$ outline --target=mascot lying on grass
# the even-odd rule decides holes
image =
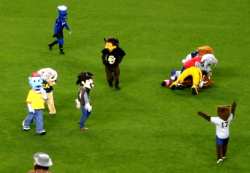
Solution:
[[[43,88],[44,88],[46,92],[48,97],[47,104],[49,110],[49,114],[52,115],[56,114],[56,109],[54,103],[53,90],[54,90],[53,86],[56,84],[57,78],[58,77],[57,73],[54,69],[50,68],[43,68],[39,70],[38,71],[43,81]]]
[[[174,90],[175,89],[182,89],[186,87],[190,87],[191,86],[193,96],[194,95],[198,95],[198,90],[201,88],[210,86],[212,83],[212,82],[208,77],[206,74],[202,73],[201,69],[198,67],[193,66],[183,71],[177,79],[177,80],[170,84],[169,87],[170,88]]]
[[[170,79],[167,79],[162,82],[161,85],[172,89],[181,89],[189,87],[193,88],[192,89],[192,93],[197,96],[199,89],[208,87],[212,85],[213,81],[211,80],[212,72],[212,67],[218,63],[218,61],[212,53],[212,47],[210,50],[210,47],[206,47],[203,49],[208,49],[207,51],[200,48],[196,48],[200,52],[195,55],[194,51],[192,54],[182,61],[183,62],[183,66],[182,70],[178,71],[174,70],[171,72]]]

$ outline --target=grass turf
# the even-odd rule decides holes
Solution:
[[[1,0],[0,4],[1,36],[0,66],[1,92],[0,119],[1,126],[0,137],[0,172],[25,172],[32,167],[32,154],[38,151],[48,152],[54,161],[53,172],[126,173],[141,172],[145,173],[160,172],[202,172],[243,173],[249,171],[249,145],[248,118],[249,82],[247,76],[249,67],[249,60],[247,48],[249,44],[249,14],[248,10],[249,2],[245,0],[237,0],[201,1],[197,0],[183,1],[160,0],[156,1],[145,0],[87,1],[48,1],[17,0],[13,1]],[[180,62],[182,58],[196,47],[205,44],[213,46],[219,63],[214,73],[215,86],[203,91],[197,96],[192,96],[190,90],[178,91],[173,91],[160,87],[160,82],[167,77],[171,69],[180,67]],[[34,134],[34,128],[28,133],[21,132],[21,122],[26,115],[25,97],[29,89],[27,78],[33,71],[43,67],[51,67],[57,70],[59,74],[58,84],[55,88],[55,100],[58,113],[52,119],[45,110],[45,126],[48,132],[46,136],[41,137]],[[229,103],[234,99],[238,100],[237,118],[231,127],[231,136],[227,161],[220,168],[215,165],[214,127],[196,115],[199,110],[215,114],[216,105]],[[121,46],[127,53],[121,66],[121,82],[122,90],[118,92],[111,89],[106,85],[104,70],[100,57],[100,51],[103,47],[103,37],[114,36],[120,38]],[[90,130],[86,133],[80,133],[78,127],[80,112],[74,108],[74,100],[77,89],[75,85],[76,75],[83,70],[88,70],[94,73],[96,86],[91,94],[93,107],[93,112],[87,123]],[[73,32],[70,37],[65,31],[65,49],[66,55],[60,56],[56,47],[52,52],[48,51],[47,44],[52,40],[51,36],[56,15],[56,5],[64,3],[69,6],[69,23]]]

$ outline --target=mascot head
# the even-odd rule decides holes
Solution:
[[[43,81],[46,81],[49,85],[53,86],[51,85],[55,85],[57,80],[58,76],[57,72],[53,69],[51,68],[43,68],[39,70],[38,71],[38,72],[40,75]]]
[[[225,121],[227,121],[229,116],[230,116],[231,110],[231,105],[221,105],[217,107],[217,113],[219,117]]]
[[[205,46],[201,46],[197,48],[197,51],[199,54],[201,56],[205,54],[213,54],[214,50],[213,52],[213,48],[207,45],[203,45]]]
[[[67,15],[67,6],[63,5],[59,5],[57,8],[58,12],[60,18],[66,19]]]
[[[210,65],[215,65],[219,62],[218,61],[213,54],[206,54],[202,56],[201,61],[202,63],[206,63]]]
[[[78,75],[76,83],[77,84],[84,87],[84,88],[91,89],[94,87],[93,76],[93,74],[89,72],[82,72]]]
[[[210,73],[210,75],[212,75],[212,71],[213,67],[215,67],[218,62],[218,61],[213,54],[207,54],[203,55],[199,64],[196,65],[200,68],[200,69],[208,74]]]
[[[104,38],[105,44],[105,48],[109,50],[110,52],[114,49],[119,46],[119,40],[115,38],[106,38],[108,39]]]
[[[29,79],[29,83],[32,89],[37,91],[41,91],[40,90],[42,87],[42,82],[43,82],[40,75],[36,72],[33,72],[31,76],[32,77],[27,78]]]

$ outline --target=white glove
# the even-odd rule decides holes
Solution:
[[[35,113],[35,111],[32,107],[31,104],[27,104],[28,110],[30,113]]]
[[[44,100],[47,100],[48,99],[47,94],[45,90],[46,89],[41,88],[40,90],[40,94],[41,93]]]
[[[199,84],[199,88],[202,88],[204,85],[204,81],[201,81]]]
[[[78,109],[80,109],[81,105],[79,100],[77,99],[75,99],[76,107]]]
[[[92,110],[92,106],[88,103],[86,103],[84,107],[88,112],[91,112]]]

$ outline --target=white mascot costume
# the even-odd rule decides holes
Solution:
[[[49,110],[49,114],[52,115],[56,114],[56,109],[54,103],[53,91],[54,89],[53,87],[56,83],[58,75],[56,71],[54,69],[50,68],[43,68],[39,70],[38,71],[39,75],[40,74],[43,81],[43,88],[44,88],[46,92],[48,97],[47,104]]]

